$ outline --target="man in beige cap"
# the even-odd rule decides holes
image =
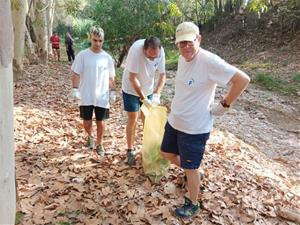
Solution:
[[[222,115],[229,110],[232,105],[248,85],[250,79],[244,72],[229,64],[216,55],[200,47],[201,37],[198,26],[191,22],[184,22],[179,24],[176,30],[176,45],[180,53],[177,73],[175,81],[175,95],[172,101],[171,109],[165,129],[163,140],[161,147],[161,155],[172,163],[184,169],[187,179],[187,185],[189,193],[189,198],[185,197],[185,203],[181,206],[177,207],[175,211],[176,216],[182,218],[188,218],[194,216],[198,211],[201,205],[198,201],[198,197],[200,186],[200,181],[198,169],[202,160],[206,144],[213,126],[213,117]],[[225,85],[229,83],[231,84],[228,92],[219,103],[214,104],[215,91],[217,85]]]

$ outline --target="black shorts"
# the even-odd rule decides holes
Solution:
[[[96,120],[99,121],[105,120],[109,118],[109,110],[108,108],[96,107],[92,105],[88,106],[80,106],[80,117],[84,120],[92,120],[93,115],[93,111],[95,111]]]

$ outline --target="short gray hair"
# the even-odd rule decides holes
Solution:
[[[100,37],[104,39],[104,31],[101,27],[97,26],[94,26],[90,28],[90,35],[92,34],[97,37]]]

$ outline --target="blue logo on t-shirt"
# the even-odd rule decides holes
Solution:
[[[195,83],[195,81],[192,77],[188,82],[188,85],[191,86]]]

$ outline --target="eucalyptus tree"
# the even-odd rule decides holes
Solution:
[[[48,40],[50,36],[51,38],[51,36],[53,32],[53,27],[54,17],[56,1],[54,0],[48,0],[48,6],[46,11],[47,23],[47,28]],[[52,52],[52,47],[50,42],[48,42],[48,52],[51,56]]]
[[[1,0],[0,13],[0,19],[1,23],[0,30],[0,76],[1,80],[0,85],[0,107],[1,111],[0,116],[0,191],[0,224],[15,224],[16,197],[15,180],[14,133],[13,122],[13,75],[12,66],[13,44],[13,28],[11,10],[11,2],[6,0]]]
[[[23,70],[24,45],[25,41],[25,35],[26,27],[25,23],[26,13],[28,9],[28,7],[27,0],[13,0],[11,1],[12,11],[12,15],[14,31],[14,52],[13,65],[14,79],[16,80],[22,76]]]
[[[48,62],[48,40],[49,42],[47,23],[47,9],[49,6],[49,2],[46,0],[36,0],[35,2],[34,0],[34,5],[35,19],[33,23],[35,30],[37,41],[36,45],[39,58],[41,63],[43,64],[47,64]]]

